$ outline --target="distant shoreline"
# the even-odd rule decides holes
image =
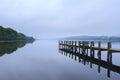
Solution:
[[[114,42],[115,41],[120,42],[120,37],[118,36],[108,36],[110,37],[106,36],[68,36],[70,37],[66,37],[59,39],[62,40],[75,40],[88,41],[106,41],[104,42],[108,41],[107,42],[109,41]]]

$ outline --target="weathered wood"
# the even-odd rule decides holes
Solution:
[[[80,52],[81,42],[80,41],[78,42],[79,46],[79,54]]]
[[[99,40],[98,45],[98,49],[100,52],[101,46],[101,42]]]
[[[110,52],[111,46],[111,42],[108,42],[108,52]]]
[[[75,46],[74,50],[76,53],[77,49],[77,45],[75,40]]]
[[[112,62],[112,55],[111,50],[110,50],[112,46],[111,47],[111,42],[108,42],[108,47],[107,60],[108,62]]]

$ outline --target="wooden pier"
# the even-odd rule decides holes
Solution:
[[[89,49],[90,51],[90,55],[93,55],[94,58],[95,50],[99,51],[97,52],[100,53],[102,51],[107,51],[107,60],[108,58],[111,63],[112,59],[112,54],[116,52],[120,52],[120,49],[118,49],[112,48],[111,42],[109,42],[107,43],[107,47],[101,47],[101,42],[100,41],[96,44],[98,45],[96,48],[95,43],[94,41],[88,42],[90,41],[59,41],[59,48],[62,49],[68,49],[69,51],[78,52],[80,53],[81,52],[85,54],[86,52],[87,54]]]
[[[91,69],[92,68],[94,63],[94,65],[98,65],[98,73],[102,72],[101,71],[101,67],[105,68],[106,70],[107,68],[107,76],[110,77],[110,72],[112,71],[117,73],[120,74],[120,66],[116,65],[113,64],[108,61],[110,60],[107,61],[101,60],[101,55],[99,55],[99,58],[94,58],[90,56],[82,54],[79,54],[77,51],[77,53],[64,49],[60,49],[60,53],[66,56],[68,56],[75,60],[76,61],[77,61],[84,64],[84,65],[88,65],[89,63]]]
[[[110,72],[111,70],[120,74],[120,66],[114,65],[112,63],[112,54],[118,52],[120,52],[120,49],[118,49],[112,48],[112,46],[111,42],[108,42],[106,43],[107,47],[101,47],[102,43],[101,45],[101,42],[99,42],[95,43],[94,41],[88,42],[90,41],[59,41],[59,50],[63,52],[62,53],[67,56],[69,53],[69,58],[71,54],[73,59],[73,56],[75,56],[75,61],[77,56],[79,59],[79,63],[81,58],[82,59],[83,59],[88,62],[92,62],[91,63],[90,67],[92,68],[92,63],[98,65],[98,72],[100,72],[100,66],[101,66],[108,69],[107,74],[108,72],[108,77],[110,77]],[[101,51],[107,51],[107,56],[106,61],[102,60],[101,57]],[[96,55],[95,51],[97,51],[98,58],[95,58],[95,53]],[[97,46],[94,45],[97,44]],[[90,55],[87,54],[90,53]]]
[[[95,42],[94,44],[94,41],[88,42],[90,41],[81,41],[83,42],[79,41],[59,41],[59,46],[60,44],[63,48],[63,46],[65,47],[69,47],[73,48],[71,47],[75,48],[73,47],[78,48],[83,48],[84,47],[86,49],[92,49],[100,51],[104,51],[115,52],[120,52],[120,49],[118,49],[112,48],[111,42],[109,42],[107,43],[108,47],[101,47],[101,42],[98,42],[98,47],[94,46]]]

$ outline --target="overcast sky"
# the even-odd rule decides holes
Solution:
[[[7,27],[10,27],[19,32],[21,32],[27,35],[32,36],[36,38],[55,37],[63,36],[78,35],[106,35],[110,36],[113,35],[120,36],[120,0],[0,0],[0,25]]]

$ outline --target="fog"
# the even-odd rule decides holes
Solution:
[[[21,32],[29,36],[32,36],[39,39],[43,38],[58,37],[76,35],[96,35],[119,36],[120,34],[119,30],[120,28],[120,22],[119,24],[120,18],[120,9],[119,11],[120,5],[120,1],[118,0],[0,0],[0,25],[7,27],[10,27],[19,32]]]

